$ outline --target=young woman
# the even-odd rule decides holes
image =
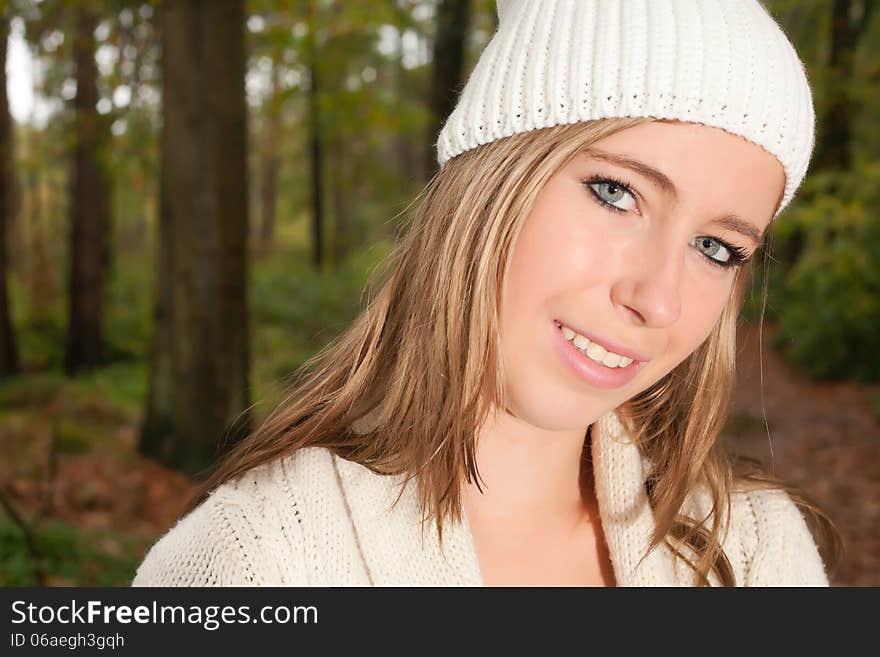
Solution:
[[[763,7],[755,0],[595,0],[499,0],[499,29],[481,57],[438,140],[439,174],[431,181],[413,224],[392,255],[378,291],[353,325],[307,364],[293,390],[257,431],[231,452],[208,481],[198,505],[151,549],[135,578],[135,585],[279,584],[321,585],[827,585],[827,571],[801,510],[828,530],[823,514],[768,476],[737,467],[718,444],[734,379],[736,324],[755,253],[803,179],[813,145],[814,113],[805,73],[789,42]]]

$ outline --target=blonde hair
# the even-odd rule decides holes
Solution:
[[[288,394],[262,425],[229,452],[203,486],[193,505],[222,483],[250,469],[308,446],[320,446],[381,474],[405,474],[416,482],[424,520],[434,519],[440,540],[446,520],[461,520],[460,477],[476,481],[475,436],[490,410],[501,406],[505,397],[500,342],[500,294],[516,238],[543,185],[581,150],[604,137],[651,119],[623,118],[577,123],[517,134],[468,151],[448,161],[429,184],[409,230],[401,238],[375,279],[378,289],[354,323],[300,368]],[[658,520],[651,549],[664,540],[692,565],[700,583],[707,584],[709,571],[714,569],[723,584],[734,584],[732,571],[721,548],[718,514],[701,523],[678,515],[687,494],[700,483],[707,484],[718,511],[727,502],[734,478],[732,468],[717,444],[733,382],[736,323],[749,269],[737,271],[734,295],[709,339],[671,373],[618,409],[622,420],[656,468],[647,488]],[[689,546],[698,560],[688,559],[680,547]]]

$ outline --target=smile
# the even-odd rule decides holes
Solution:
[[[554,319],[550,325],[556,350],[563,361],[578,378],[594,387],[613,389],[623,386],[630,382],[646,364],[646,361],[633,359],[636,354],[625,356],[616,352],[610,352],[603,346],[590,340]]]
[[[557,327],[561,329],[564,336],[570,342],[582,353],[595,362],[603,365],[608,368],[625,367],[632,363],[633,359],[610,351],[597,343],[591,341],[585,337],[568,327],[563,325],[557,321]]]

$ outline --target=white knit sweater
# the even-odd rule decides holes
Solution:
[[[216,489],[204,503],[182,519],[150,549],[134,578],[134,586],[288,585],[353,586],[483,586],[478,559],[466,520],[445,524],[442,551],[432,522],[421,533],[419,507],[413,484],[407,485],[397,505],[392,507],[404,477],[378,475],[363,466],[341,459],[326,449],[312,447],[254,469]],[[611,411],[594,426],[592,460],[602,524],[618,586],[676,586],[693,584],[692,572],[662,543],[639,565],[655,524],[645,489],[647,464],[636,445],[626,435],[616,415]],[[828,586],[823,564],[802,515],[785,493],[776,490],[734,494],[730,529],[722,542],[738,584],[748,586],[799,585]],[[706,502],[693,501],[691,509],[706,509]]]

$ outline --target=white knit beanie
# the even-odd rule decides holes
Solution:
[[[759,145],[779,159],[787,175],[784,196],[776,215],[787,206],[805,176],[813,148],[815,116],[806,72],[792,45],[771,16],[757,0],[498,0],[499,28],[478,61],[437,141],[439,166],[451,158],[485,143],[529,130],[602,118],[645,117],[695,122],[723,129]]]

